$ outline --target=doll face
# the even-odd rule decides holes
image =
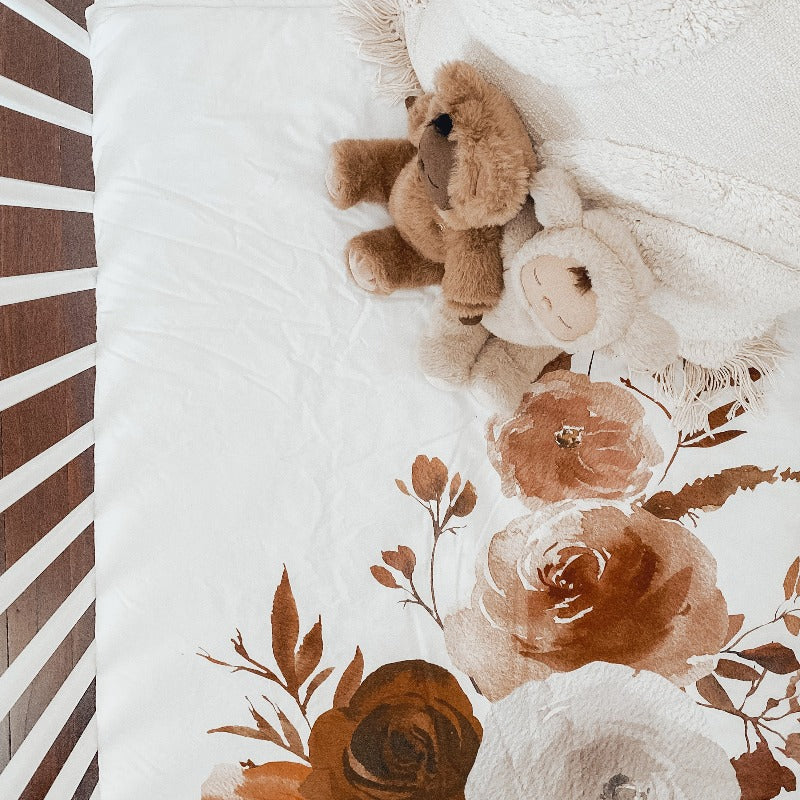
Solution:
[[[597,299],[582,265],[575,260],[549,255],[540,255],[524,265],[521,274],[522,287],[528,303],[546,330],[561,341],[572,342],[592,330],[597,320]]]

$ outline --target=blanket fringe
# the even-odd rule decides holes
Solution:
[[[394,105],[410,95],[419,95],[422,90],[411,62],[406,43],[404,21],[404,9],[411,5],[420,4],[426,0],[338,0],[338,15],[347,38],[355,44],[360,58],[378,66],[376,94],[388,98]]]
[[[673,410],[673,425],[681,431],[709,431],[708,416],[710,412],[733,397],[733,404],[728,413],[729,420],[742,409],[763,413],[766,390],[774,385],[776,375],[780,372],[780,361],[786,353],[777,340],[777,332],[772,333],[746,343],[734,357],[715,368],[706,367],[687,361],[677,361],[655,376],[661,394]]]

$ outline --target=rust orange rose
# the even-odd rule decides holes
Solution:
[[[501,477],[504,492],[509,496],[516,494],[532,508],[567,499],[599,499],[617,500],[636,496],[644,490],[652,475],[652,468],[663,460],[663,453],[644,422],[644,409],[629,391],[608,382],[591,382],[587,376],[562,370],[545,374],[524,398],[511,420],[490,427],[488,438],[490,459]]]
[[[274,762],[243,769],[236,765],[219,765],[202,787],[202,800],[303,800],[300,790],[300,786],[310,773],[309,766],[291,762]]]
[[[309,743],[312,772],[301,788],[306,800],[463,800],[466,780],[476,757],[482,734],[480,723],[474,718],[470,702],[454,677],[441,667],[417,660],[385,665],[366,678],[347,706],[326,712],[314,724]]]
[[[543,679],[555,672],[566,672],[595,661],[612,662],[658,673],[683,686],[709,672],[726,636],[728,621],[725,599],[716,587],[716,563],[706,547],[680,524],[659,519],[640,508],[626,509],[615,503],[560,503],[514,521],[490,541],[487,562],[479,563],[470,607],[444,620],[447,648],[455,664],[472,677],[491,701],[502,698],[526,681]]]

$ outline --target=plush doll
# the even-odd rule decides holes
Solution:
[[[647,300],[655,287],[653,277],[642,261],[629,230],[619,220],[601,209],[585,210],[572,180],[564,171],[547,168],[535,174],[531,187],[532,204],[528,202],[516,219],[506,226],[502,246],[504,262],[504,289],[497,306],[484,314],[482,324],[466,328],[458,324],[446,307],[440,306],[421,343],[421,362],[426,375],[436,383],[467,386],[490,407],[501,412],[511,412],[545,365],[561,352],[602,350],[624,357],[631,368],[655,372],[669,365],[678,355],[678,339],[670,324],[652,312]]]
[[[407,99],[409,139],[385,140],[342,140],[335,143],[326,177],[327,188],[335,204],[344,210],[361,201],[386,203],[396,225],[356,235],[348,244],[345,257],[351,274],[358,286],[377,294],[388,294],[399,288],[412,288],[441,283],[446,306],[465,322],[475,323],[498,302],[502,289],[501,226],[513,219],[524,203],[536,160],[528,134],[513,104],[496,88],[484,80],[474,68],[460,61],[441,66],[436,76],[435,91]]]

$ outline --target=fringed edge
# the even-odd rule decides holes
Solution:
[[[716,368],[705,367],[688,361],[675,362],[655,375],[656,383],[662,396],[672,408],[672,422],[677,429],[685,431],[709,431],[708,415],[723,403],[734,401],[728,413],[729,420],[743,409],[763,414],[766,391],[775,384],[775,378],[780,372],[780,361],[787,353],[777,340],[777,331],[746,343],[735,356]]]
[[[376,94],[387,98],[394,104],[404,101],[407,96],[420,94],[422,89],[410,59],[405,36],[404,9],[410,5],[421,4],[427,0],[339,0],[337,13],[347,38],[356,45],[359,57],[365,61],[377,65]]]

